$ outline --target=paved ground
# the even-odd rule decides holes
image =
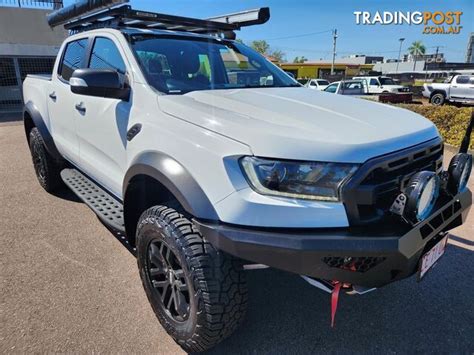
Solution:
[[[180,349],[163,330],[155,318],[143,292],[134,258],[120,242],[102,225],[91,211],[70,193],[54,196],[43,191],[36,182],[21,126],[3,125],[0,129],[0,295],[0,352],[24,352],[181,353]],[[474,352],[474,282],[474,212],[467,224],[455,232],[446,255],[420,285],[413,278],[393,284],[364,296],[343,296],[340,303],[335,330],[329,327],[329,296],[306,284],[299,276],[273,270],[252,271],[248,274],[250,290],[249,314],[243,327],[229,339],[216,348],[212,353],[241,353],[252,354],[273,353],[368,352],[372,353],[411,352]]]

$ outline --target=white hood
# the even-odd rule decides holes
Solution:
[[[409,147],[437,137],[438,133],[434,125],[423,117],[410,111],[370,101],[301,88],[261,88],[226,90],[197,91],[182,95],[173,95],[159,96],[158,101],[161,109],[168,114],[218,133],[248,145],[255,156],[318,161],[347,162],[361,163],[373,157]]]

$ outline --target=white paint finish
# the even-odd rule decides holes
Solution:
[[[174,116],[247,144],[257,156],[320,161],[349,162],[359,163],[376,156],[388,153],[429,140],[438,136],[437,130],[430,121],[412,112],[391,106],[349,97],[300,88],[265,88],[263,89],[250,89],[199,91],[180,96],[159,96],[159,103],[162,110]]]
[[[343,227],[349,225],[343,203],[297,200],[260,195],[250,189],[237,163],[236,157],[251,155],[288,159],[361,163],[373,157],[417,144],[438,136],[437,131],[429,121],[411,112],[389,106],[302,88],[275,88],[203,91],[181,95],[160,95],[146,83],[142,73],[123,36],[117,30],[101,29],[69,37],[67,41],[94,35],[111,38],[116,44],[126,63],[132,93],[130,102],[72,94],[68,84],[58,80],[56,62],[51,82],[31,77],[25,81],[25,98],[36,103],[61,153],[74,162],[89,175],[121,198],[123,178],[134,160],[142,153],[152,151],[165,153],[182,165],[204,191],[222,221],[241,225],[275,227]],[[131,142],[126,141],[126,131],[136,123],[142,124],[142,129]],[[86,109],[85,115],[78,112],[74,106],[81,101]],[[47,95],[53,91],[58,95],[55,102]]]
[[[267,227],[310,228],[319,228],[344,227],[348,226],[348,221],[345,209],[342,203],[334,202],[326,202],[292,199],[261,195],[257,193],[250,188],[246,188],[233,193],[216,204],[215,207],[221,221],[238,225]]]

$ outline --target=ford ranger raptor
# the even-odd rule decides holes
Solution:
[[[99,21],[97,13],[66,22],[71,34],[62,44],[51,76],[28,76],[24,83],[24,127],[38,181],[48,193],[66,185],[80,197],[111,230],[122,233],[136,252],[139,274],[152,307],[163,327],[186,352],[207,350],[231,334],[243,320],[247,304],[246,268],[268,266],[301,275],[309,282],[330,292],[342,289],[349,293],[361,293],[416,274],[421,279],[443,252],[449,230],[463,223],[473,200],[467,185],[473,158],[464,151],[456,155],[447,170],[443,170],[443,143],[435,126],[424,117],[400,108],[305,88],[254,50],[234,40],[233,29],[268,20],[268,9],[258,9],[257,20],[241,21],[239,15],[203,20],[136,11],[127,6],[103,10],[108,20]]]

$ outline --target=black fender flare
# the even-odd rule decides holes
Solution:
[[[52,136],[44,121],[44,120],[39,111],[32,101],[28,101],[24,107],[24,114],[23,114],[26,138],[29,140],[28,133],[28,127],[25,120],[26,118],[26,112],[30,116],[32,120],[34,125],[39,131],[42,137],[46,147],[47,152],[56,160],[61,161],[62,157],[55,144]]]
[[[128,186],[133,177],[140,175],[146,175],[153,178],[163,185],[173,194],[184,209],[195,218],[210,220],[218,220],[218,216],[212,204],[207,196],[200,186],[185,167],[173,158],[164,153],[156,151],[147,151],[135,158],[126,173],[123,182],[123,192],[122,196],[125,198]]]

